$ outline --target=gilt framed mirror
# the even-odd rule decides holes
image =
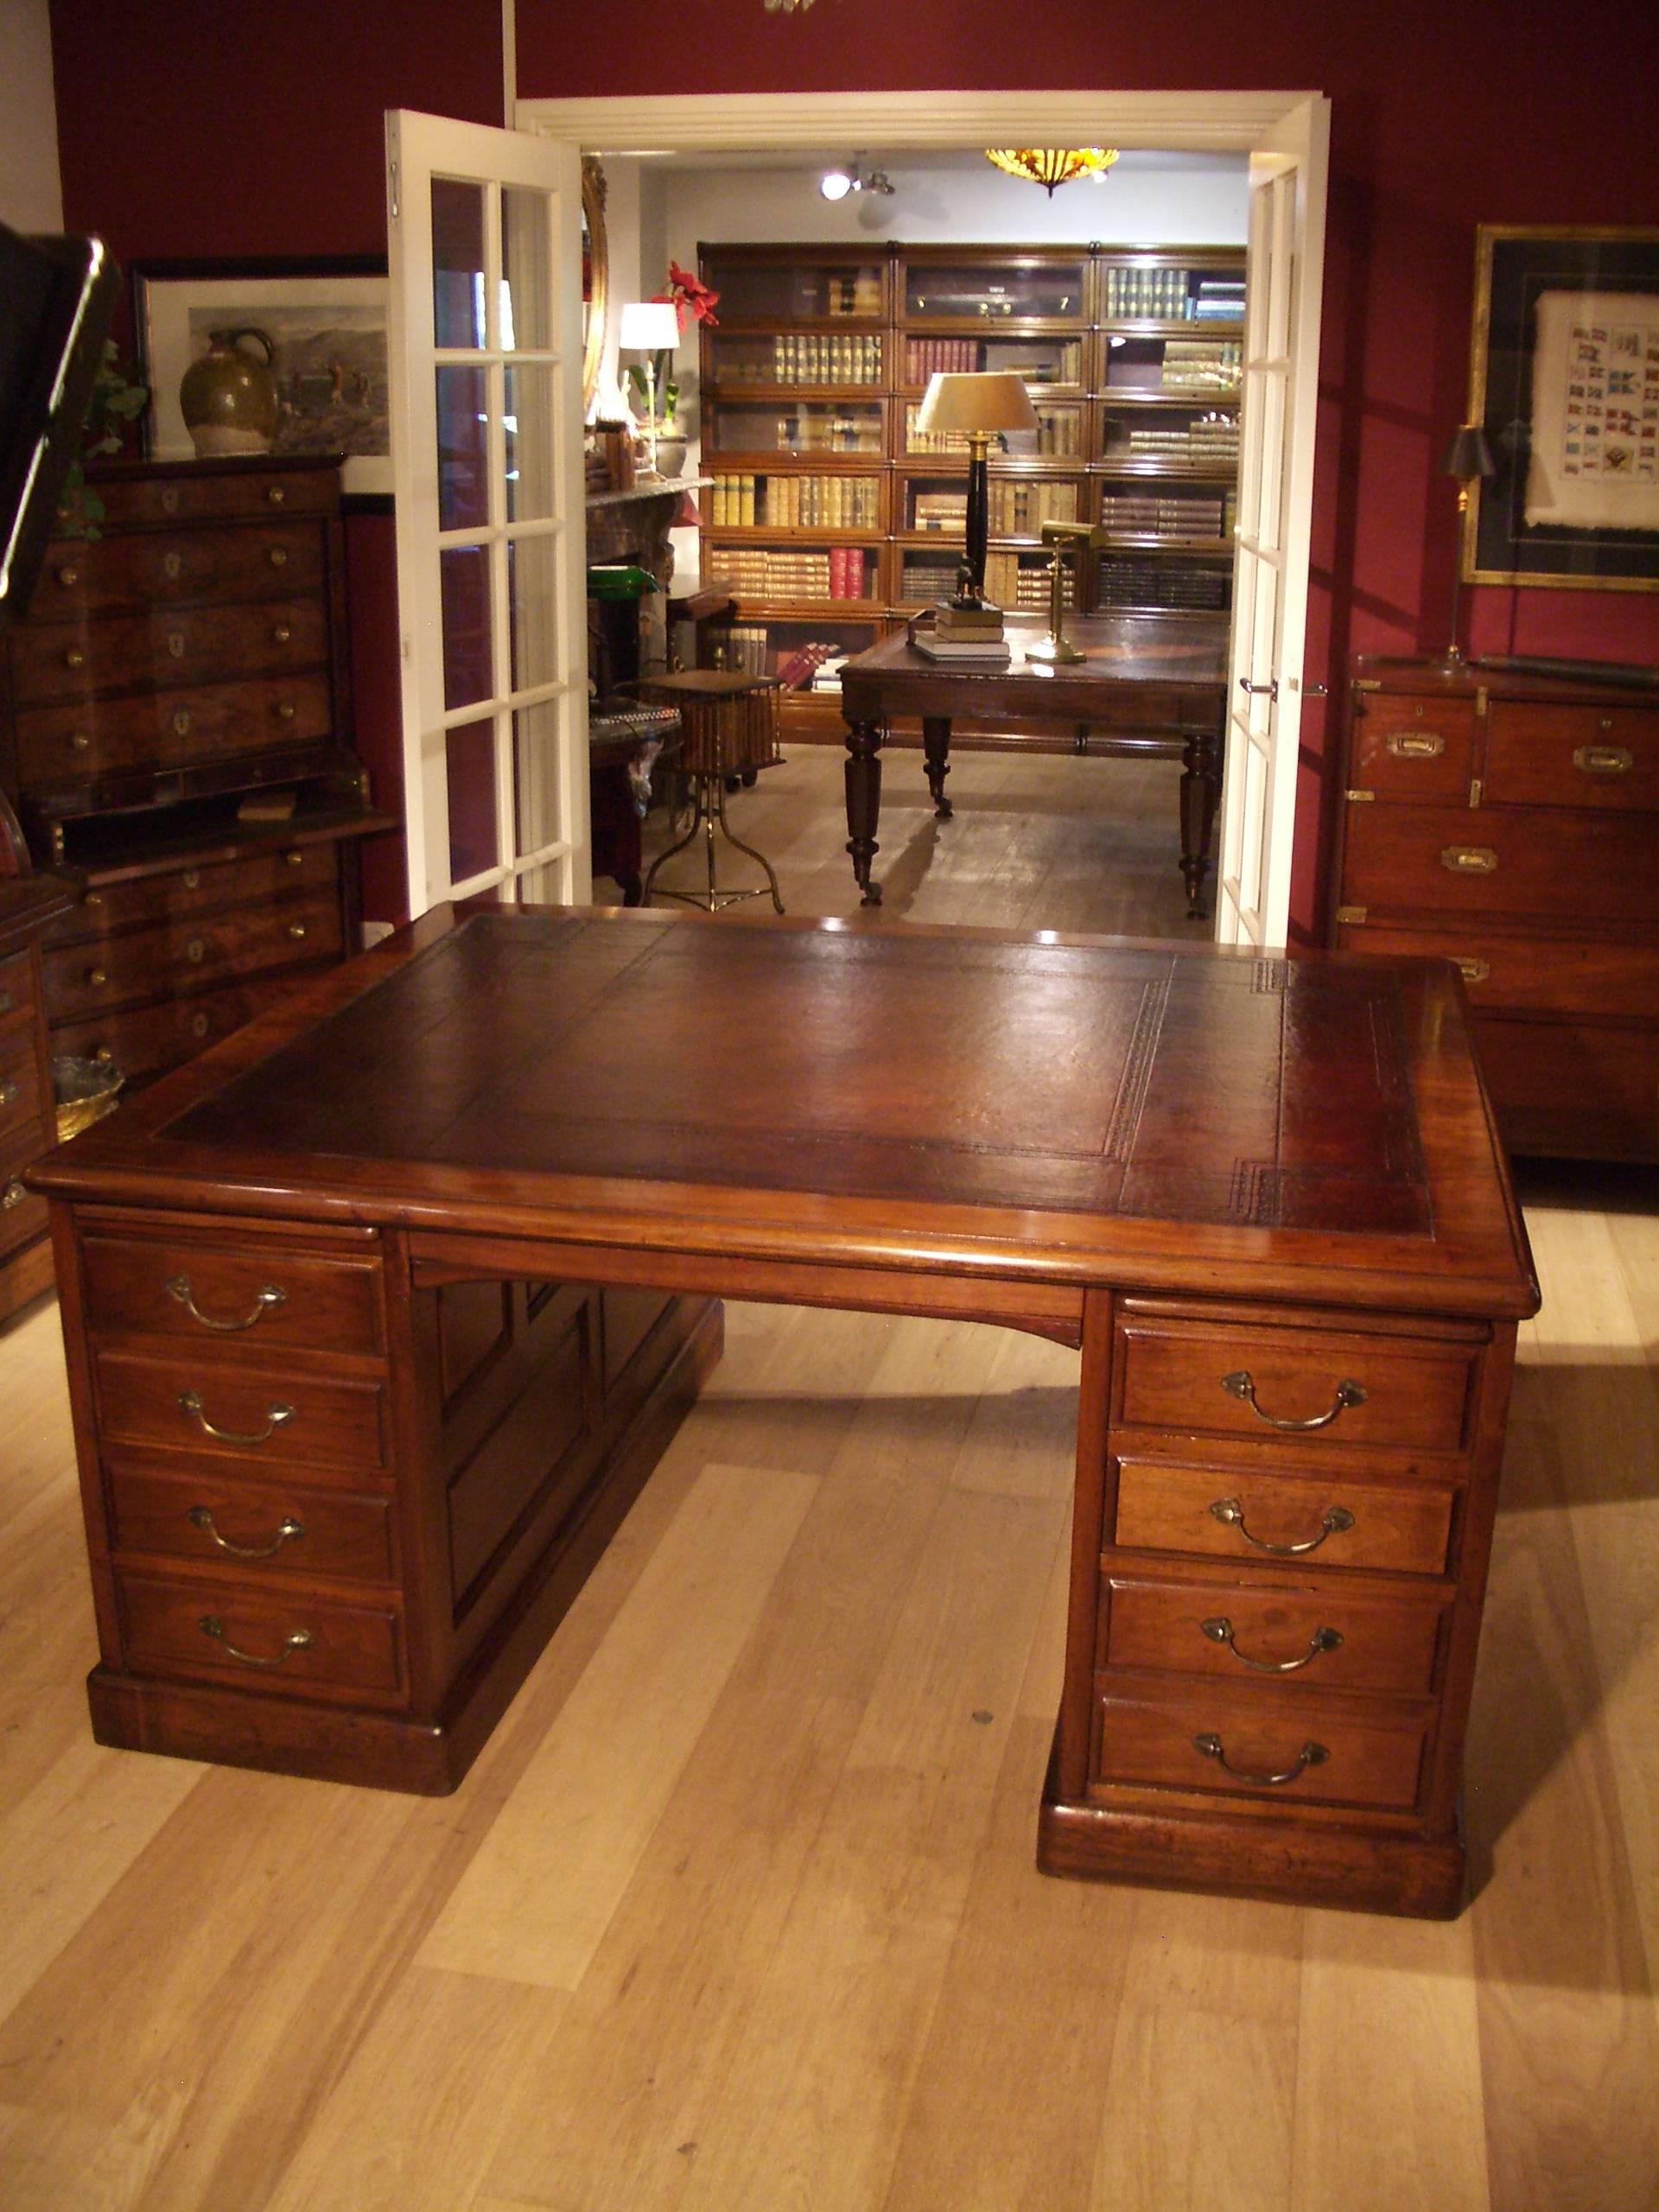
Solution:
[[[582,165],[583,323],[582,402],[584,417],[590,412],[599,382],[606,339],[608,290],[608,257],[605,219],[606,179],[597,157],[584,155]]]

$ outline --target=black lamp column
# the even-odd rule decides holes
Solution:
[[[1454,433],[1441,463],[1441,474],[1459,480],[1459,540],[1455,561],[1449,645],[1443,658],[1448,664],[1460,664],[1464,658],[1459,640],[1460,593],[1465,519],[1473,482],[1495,476],[1497,468],[1484,430],[1479,425],[1464,424]]]

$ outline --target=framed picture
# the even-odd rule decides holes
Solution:
[[[187,368],[207,351],[211,330],[255,328],[270,340],[280,412],[272,450],[277,456],[343,453],[342,493],[347,509],[390,509],[392,488],[388,414],[387,264],[384,256],[303,259],[155,261],[132,264],[133,316],[140,375],[151,387],[151,405],[146,419],[146,454],[153,459],[191,458],[195,451],[180,409],[179,389]]]
[[[1484,427],[1498,473],[1475,485],[1465,518],[1461,572],[1467,582],[1630,590],[1659,590],[1659,229],[1535,229],[1490,226],[1477,232],[1477,289],[1469,420]]]

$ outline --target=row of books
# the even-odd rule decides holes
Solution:
[[[1128,606],[1198,611],[1222,611],[1227,606],[1230,579],[1227,569],[1185,568],[1166,562],[1101,559],[1096,570],[1096,603],[1104,606]]]
[[[1051,572],[1049,558],[1021,560],[1016,553],[991,553],[987,560],[985,586],[988,596],[999,605],[1020,611],[1046,610],[1050,603]],[[1076,569],[1069,566],[1064,574],[1063,601],[1067,607],[1076,603]]]
[[[1162,388],[1167,391],[1237,391],[1242,375],[1242,348],[1236,341],[1169,340],[1164,348],[1161,377]]]
[[[905,382],[912,385],[926,383],[932,374],[1012,369],[1038,384],[1078,384],[1082,376],[1082,347],[1077,340],[1047,340],[988,346],[977,338],[907,338],[905,354]]]
[[[883,427],[878,413],[873,416],[838,415],[827,409],[802,408],[793,413],[776,418],[774,443],[779,451],[791,452],[881,454],[883,448]],[[718,442],[728,450],[750,450],[769,442],[756,435],[752,436],[729,417],[716,417]]]
[[[1102,496],[1100,519],[1104,527],[1125,534],[1182,538],[1221,537],[1225,527],[1224,500],[1201,498],[1166,498],[1109,493]]]
[[[1129,429],[1127,443],[1128,457],[1133,460],[1158,461],[1178,465],[1235,465],[1239,451],[1237,423],[1196,423],[1181,429]]]
[[[1081,414],[1075,409],[1046,409],[1040,405],[1036,408],[1038,424],[1035,433],[1015,433],[1008,441],[1008,449],[1013,455],[1064,456],[1078,454],[1082,447]],[[920,403],[909,403],[906,409],[906,450],[912,453],[967,454],[968,441],[962,433],[923,433],[916,428]]]
[[[858,334],[798,333],[779,334],[770,340],[734,338],[719,342],[714,367],[719,380],[743,384],[777,384],[879,385],[884,382],[882,339],[879,334]]]
[[[1242,315],[1244,289],[1243,277],[1182,269],[1111,265],[1106,270],[1105,311],[1108,316],[1161,320],[1210,319],[1205,310],[1234,318]]]
[[[709,550],[709,564],[741,596],[779,600],[865,599],[874,563],[868,561],[864,548],[840,547],[799,552],[728,545]]]
[[[722,474],[712,478],[707,520],[709,527],[829,528],[873,531],[880,527],[880,479],[868,476]]]

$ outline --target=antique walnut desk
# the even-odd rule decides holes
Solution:
[[[927,779],[938,816],[947,819],[953,810],[944,792],[952,721],[957,718],[1002,723],[1070,721],[1088,733],[1089,749],[1107,753],[1179,755],[1184,762],[1180,787],[1181,866],[1192,914],[1200,912],[1221,782],[1221,753],[1228,675],[1229,626],[1225,618],[1067,614],[1064,637],[1084,654],[1080,662],[1058,665],[1024,658],[1023,645],[1045,635],[1046,625],[1036,618],[1008,615],[1004,626],[1013,652],[1007,666],[986,666],[936,662],[911,645],[901,630],[844,664],[841,675],[842,713],[848,726],[846,782],[849,849],[865,905],[880,903],[881,890],[871,878],[880,810],[881,747],[887,725],[896,717],[920,717]]]
[[[1417,1914],[1453,1913],[1463,1894],[1457,1799],[1516,1323],[1537,1296],[1450,963],[1260,957],[1126,941],[573,910],[442,910],[270,1012],[35,1168],[51,1205],[101,1652],[89,1686],[97,1734],[111,1743],[423,1791],[453,1788],[628,1503],[717,1345],[720,1296],[960,1317],[1035,1332],[1082,1349],[1066,1681],[1039,1830],[1045,1867]]]

